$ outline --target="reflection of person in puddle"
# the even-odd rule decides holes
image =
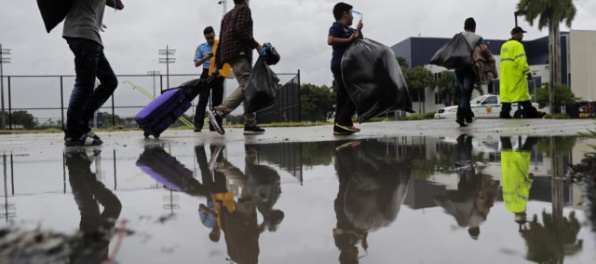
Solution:
[[[204,145],[202,146],[195,146],[195,151],[197,160],[201,173],[202,183],[208,193],[206,204],[199,204],[199,214],[204,225],[212,229],[209,235],[210,240],[214,242],[219,242],[221,231],[221,224],[219,216],[222,208],[229,212],[233,212],[235,205],[234,194],[227,189],[227,183],[225,175],[214,168],[223,158],[223,145],[216,146],[210,145],[211,153],[211,157],[208,163]]]
[[[435,196],[435,202],[445,209],[446,212],[454,216],[459,226],[468,228],[468,233],[472,239],[478,239],[480,232],[480,226],[487,218],[487,216],[498,194],[499,182],[492,179],[491,175],[476,173],[475,165],[472,160],[472,137],[467,135],[460,135],[457,139],[457,145],[458,159],[457,163],[459,179],[457,190],[451,190],[441,195]]]
[[[275,231],[283,218],[283,212],[272,209],[272,207],[280,193],[279,184],[279,176],[276,171],[263,165],[257,165],[257,151],[255,147],[247,145],[245,148],[246,152],[245,163],[245,173],[244,173],[224,158],[219,159],[215,167],[215,171],[224,174],[228,181],[240,188],[240,193],[233,210],[219,210],[219,219],[226,243],[228,254],[231,260],[237,263],[258,263],[259,247],[258,239],[260,235],[267,227],[269,231]],[[257,208],[263,215],[263,223],[259,224],[257,218]],[[277,177],[271,174],[272,170]]]
[[[538,138],[534,137],[528,137],[522,147],[518,150],[513,150],[510,137],[501,137],[501,142],[502,146],[501,153],[502,180],[503,184],[502,189],[505,206],[507,210],[513,213],[515,221],[521,226],[527,222],[526,211],[526,206],[529,196],[530,189],[534,178],[532,173],[529,173],[531,151],[534,145],[538,142]]]
[[[95,173],[92,172],[90,167],[94,159],[99,157],[99,150],[89,156],[83,148],[82,150],[70,150],[65,153],[65,164],[68,168],[69,180],[74,198],[80,212],[80,230],[83,235],[81,244],[76,245],[70,257],[70,263],[100,263],[108,259],[108,248],[113,229],[121,211],[122,206],[118,198],[99,181],[97,179]],[[100,212],[99,204],[103,207],[103,211]]]
[[[337,221],[336,228],[333,229],[333,235],[336,247],[340,250],[339,263],[359,263],[359,243],[366,255],[368,247],[367,237],[369,232],[389,225],[394,222],[405,197],[410,178],[410,168],[407,161],[400,160],[394,155],[386,154],[386,144],[375,142],[346,142],[339,141],[336,149],[335,166],[339,183],[339,190],[334,205]]]

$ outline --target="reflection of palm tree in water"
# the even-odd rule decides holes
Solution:
[[[480,224],[487,220],[487,216],[498,194],[499,182],[492,179],[491,175],[481,174],[477,174],[475,167],[471,159],[472,153],[472,137],[467,135],[460,135],[457,139],[458,160],[457,164],[460,169],[458,171],[459,176],[458,189],[454,191],[448,191],[444,194],[435,197],[435,201],[450,214],[454,216],[459,226],[464,227],[468,227],[468,232],[471,238],[478,239],[480,232]]]
[[[333,235],[336,247],[340,250],[339,263],[359,263],[359,253],[358,247],[359,243],[366,253],[368,248],[367,237],[369,232],[389,225],[394,222],[405,197],[410,178],[410,170],[408,162],[400,160],[395,156],[387,155],[384,144],[373,142],[337,142],[341,145],[336,150],[335,166],[339,182],[339,189],[337,197],[334,202],[337,224],[333,231]]]
[[[540,263],[563,263],[564,255],[572,255],[582,249],[583,240],[577,240],[577,236],[581,227],[575,216],[575,212],[572,211],[569,215],[569,218],[565,217],[562,219],[554,219],[553,215],[542,211],[543,224],[539,223],[536,214],[529,223],[529,226],[521,229],[520,233],[526,242],[527,248],[527,252],[526,259]]]
[[[75,200],[81,215],[80,226],[80,230],[83,234],[82,243],[75,246],[70,258],[72,263],[100,263],[106,260],[108,256],[108,248],[112,231],[116,221],[120,214],[122,206],[118,198],[99,181],[96,179],[96,175],[92,173],[90,167],[95,156],[99,156],[99,154],[89,157],[84,150],[73,150],[65,153],[65,163],[69,172],[69,180]],[[103,211],[100,212],[99,204],[103,205]]]
[[[254,146],[246,146],[245,174],[223,157],[218,157],[215,167],[215,176],[218,177],[218,173],[240,187],[241,191],[235,204],[233,210],[219,210],[219,219],[226,243],[228,254],[231,260],[237,263],[258,263],[258,256],[260,251],[258,242],[260,234],[268,227],[270,231],[275,231],[283,218],[283,211],[271,209],[280,193],[279,184],[279,176],[276,171],[263,165],[257,165],[257,152]],[[263,215],[263,223],[259,224],[257,218],[257,208]],[[222,202],[215,200],[216,205]],[[202,174],[208,173],[202,170]]]

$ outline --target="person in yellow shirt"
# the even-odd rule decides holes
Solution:
[[[212,108],[222,103],[224,92],[224,83],[225,77],[230,77],[230,67],[227,63],[223,68],[219,70],[219,74],[213,79],[205,89],[201,90],[196,108],[194,120],[195,132],[201,132],[204,122],[206,109],[211,93]],[[207,42],[200,44],[197,48],[195,53],[194,62],[195,67],[202,67],[201,79],[208,79],[212,74],[212,72],[215,66],[215,59],[218,42],[215,38],[215,33],[213,27],[209,26],[202,31]],[[215,130],[210,125],[210,132]]]

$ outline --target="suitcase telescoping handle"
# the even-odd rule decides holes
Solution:
[[[212,75],[207,78],[205,80],[206,83],[209,84],[217,77],[216,75]]]

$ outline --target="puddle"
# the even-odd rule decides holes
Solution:
[[[52,153],[7,154],[0,157],[2,168],[0,215],[0,261],[6,263],[29,261],[33,263],[53,262],[164,263],[508,263],[594,263],[596,240],[588,195],[596,195],[593,187],[586,192],[593,172],[590,160],[584,160],[572,179],[570,167],[581,163],[585,153],[593,151],[595,140],[577,137],[542,137],[476,138],[463,135],[455,138],[408,137],[305,143],[248,144],[233,142],[226,145],[171,145],[166,142],[155,141],[140,148],[103,149],[99,151],[76,150]]]

